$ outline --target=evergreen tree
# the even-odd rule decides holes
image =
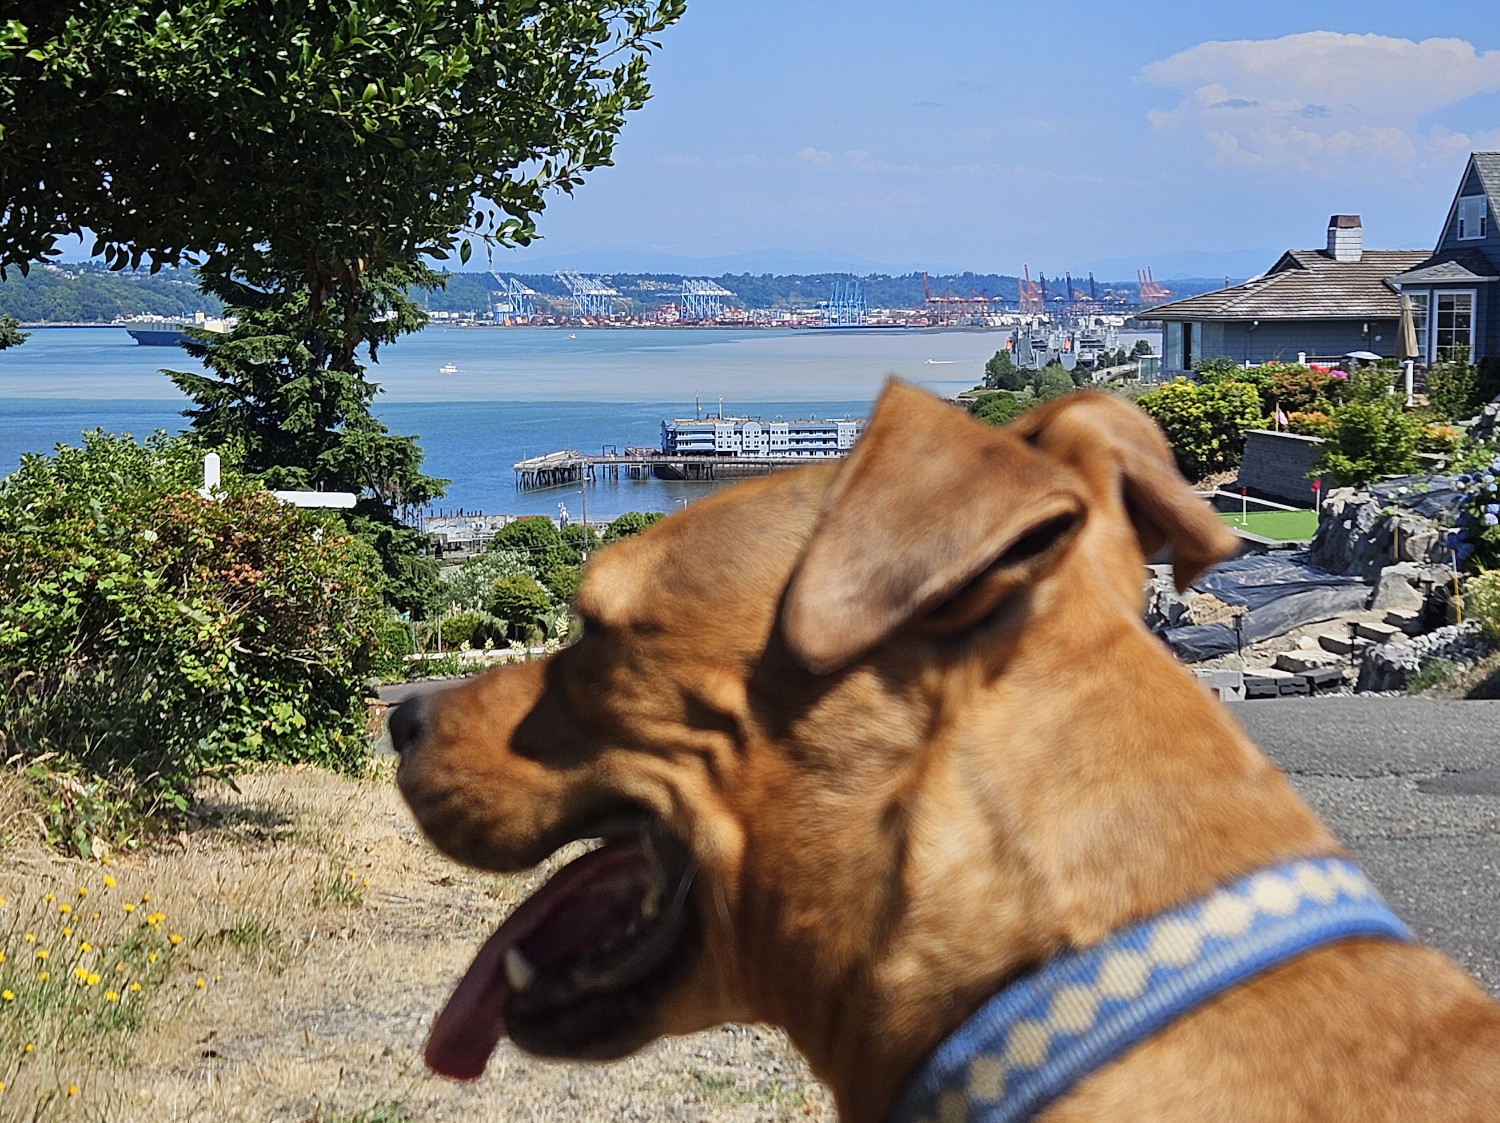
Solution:
[[[1009,351],[1004,349],[997,351],[985,365],[984,386],[988,389],[1014,391],[1022,389],[1027,383],[1026,373],[1016,365]]]
[[[15,319],[7,315],[0,315],[0,351],[20,345],[29,337],[29,333],[21,332]]]

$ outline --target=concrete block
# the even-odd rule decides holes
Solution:
[[[1239,670],[1221,668],[1217,669],[1199,669],[1194,671],[1195,675],[1204,686],[1216,693],[1221,701],[1236,701],[1245,699],[1244,680],[1244,673]]]
[[[1317,634],[1317,640],[1322,650],[1338,655],[1345,656],[1354,653],[1360,644],[1358,640],[1352,638],[1346,628],[1335,631],[1321,633]]]
[[[1386,644],[1392,642],[1397,636],[1402,634],[1400,629],[1389,624],[1362,622],[1356,625],[1356,634],[1361,637],[1372,641],[1378,644]]]
[[[1397,628],[1406,635],[1416,635],[1420,631],[1423,614],[1419,609],[1403,611],[1393,610],[1386,613],[1384,619],[1384,624]]]
[[[1300,650],[1279,653],[1274,667],[1294,674],[1337,665],[1341,659],[1340,654],[1324,651],[1311,651]]]
[[[1304,696],[1311,694],[1311,688],[1306,678],[1300,675],[1293,675],[1279,681],[1279,691],[1282,696]]]
[[[1248,699],[1272,697],[1277,697],[1280,693],[1279,679],[1261,675],[1246,675],[1244,685],[1244,696]]]
[[[1341,687],[1344,682],[1343,668],[1330,666],[1307,671],[1301,676],[1309,685],[1313,692]]]

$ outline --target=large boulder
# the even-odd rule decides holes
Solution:
[[[1330,491],[1321,509],[1318,529],[1308,552],[1313,564],[1335,573],[1358,575],[1373,583],[1378,580],[1383,569],[1405,561],[1424,566],[1439,566],[1448,562],[1447,529],[1455,522],[1453,494],[1445,477],[1426,481],[1394,481],[1367,491],[1341,487]]]

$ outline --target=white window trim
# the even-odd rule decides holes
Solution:
[[[1477,195],[1461,196],[1458,201],[1456,235],[1457,240],[1470,241],[1483,240],[1487,235],[1488,203],[1486,195],[1482,193]],[[1471,217],[1477,221],[1470,223]]]
[[[1478,313],[1478,290],[1472,289],[1431,289],[1428,306],[1427,357],[1428,366],[1437,361],[1437,343],[1438,303],[1441,298],[1447,296],[1467,295],[1470,297],[1469,350],[1470,359],[1473,360]]]

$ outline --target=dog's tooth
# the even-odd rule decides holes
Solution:
[[[536,970],[516,947],[510,947],[504,956],[504,967],[507,980],[513,990],[518,992],[527,990],[536,977]]]
[[[642,898],[639,911],[641,916],[647,919],[651,919],[658,913],[662,894],[660,882],[654,880],[647,892]]]

